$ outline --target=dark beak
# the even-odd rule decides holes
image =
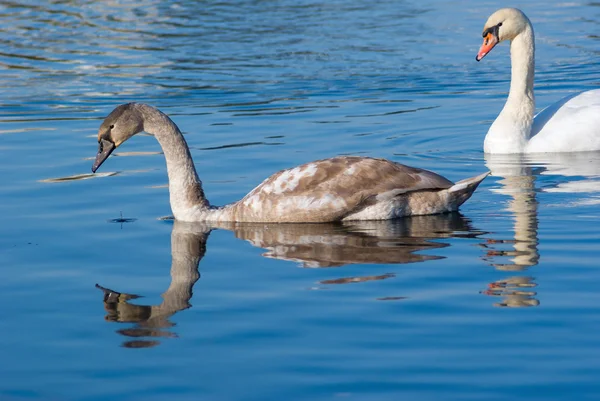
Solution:
[[[94,163],[92,167],[92,172],[95,173],[97,169],[98,169],[114,150],[116,148],[114,143],[104,139],[99,140],[99,146],[97,155]]]

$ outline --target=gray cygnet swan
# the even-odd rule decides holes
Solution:
[[[454,183],[435,173],[386,160],[366,157],[345,156],[315,161],[278,172],[265,180],[241,200],[223,207],[212,207],[205,196],[186,142],[177,125],[165,114],[153,107],[139,103],[131,103],[117,106],[100,126],[98,134],[99,149],[91,171],[95,172],[114,150],[133,135],[143,131],[155,136],[162,148],[166,161],[169,181],[170,203],[174,217],[178,220],[196,222],[330,222],[348,220],[383,220],[405,216],[435,214],[454,211],[469,198],[489,172]]]

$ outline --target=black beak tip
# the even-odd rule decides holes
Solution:
[[[99,149],[94,162],[92,166],[92,173],[95,173],[96,171],[104,162],[116,148],[115,144],[110,141],[102,139],[99,145]]]

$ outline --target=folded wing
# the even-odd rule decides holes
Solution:
[[[259,221],[316,222],[340,220],[345,216],[369,205],[384,201],[408,192],[447,189],[454,184],[442,176],[426,170],[411,167],[383,159],[359,157],[336,157],[305,164],[294,168],[281,171],[268,178],[234,206],[238,215],[242,214],[248,219]]]

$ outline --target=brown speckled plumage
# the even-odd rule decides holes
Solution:
[[[144,104],[130,103],[116,108],[102,123],[98,133],[99,149],[93,168],[93,172],[103,163],[113,150],[132,136],[143,130],[154,135],[162,147],[167,165],[171,208],[176,219],[185,221],[294,222],[327,222],[347,220],[382,220],[411,215],[434,214],[457,210],[460,205],[469,198],[488,173],[455,183],[433,172],[407,166],[387,160],[367,157],[343,156],[307,163],[297,167],[280,171],[268,178],[238,202],[220,208],[211,206],[205,196],[186,142],[179,129],[169,117],[155,108]]]

